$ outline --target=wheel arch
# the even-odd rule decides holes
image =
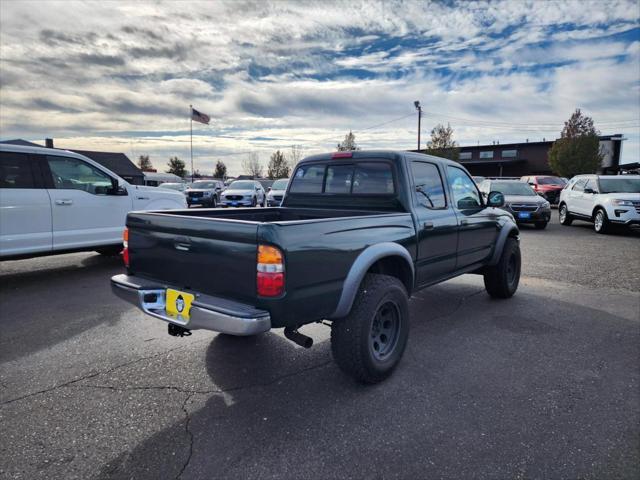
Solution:
[[[341,295],[335,311],[329,318],[341,318],[349,313],[361,284],[367,273],[380,273],[396,277],[403,283],[409,296],[413,288],[415,275],[413,259],[407,250],[399,244],[391,242],[382,242],[368,247],[359,254],[350,269],[344,282]]]
[[[489,267],[495,265],[499,262],[504,246],[506,242],[507,238],[512,238],[519,239],[519,230],[517,226],[514,222],[510,221],[502,225],[502,227],[496,240],[495,246],[492,257],[488,263]]]

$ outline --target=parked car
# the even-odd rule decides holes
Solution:
[[[113,292],[155,318],[168,322],[169,334],[183,336],[193,329],[206,329],[233,335],[252,335],[283,327],[286,338],[310,348],[313,339],[297,331],[303,325],[321,321],[331,325],[331,349],[340,368],[361,382],[376,383],[389,376],[403,355],[409,332],[409,297],[413,292],[466,273],[481,274],[490,297],[511,298],[518,286],[521,263],[518,228],[511,215],[500,209],[504,204],[504,195],[492,191],[485,202],[468,172],[457,162],[410,152],[355,151],[316,155],[299,162],[291,178],[281,208],[270,210],[211,210],[195,217],[187,213],[134,212],[128,216],[127,272],[111,278]],[[225,275],[211,275],[212,271],[224,271]]]
[[[545,229],[551,217],[550,203],[539,195],[534,192],[530,185],[525,182],[516,180],[486,180],[480,184],[479,188],[485,199],[491,191],[497,191],[501,193],[505,196],[505,204],[502,208],[512,214],[517,223],[533,223],[537,229]]]
[[[178,191],[184,193],[189,187],[189,185],[185,183],[179,182],[174,183],[172,182],[168,182],[166,183],[162,183],[157,187],[160,188],[164,188]]]
[[[538,194],[542,196],[552,204],[557,205],[559,201],[560,194],[566,183],[559,177],[553,176],[533,175],[535,176],[523,176],[520,180],[527,182],[534,190]]]
[[[260,182],[252,180],[238,180],[231,183],[223,193],[220,202],[221,206],[226,207],[250,206],[254,207],[258,205],[264,207],[266,204],[266,193]]]
[[[594,223],[594,230],[598,233],[606,233],[616,226],[627,226],[640,225],[640,175],[580,175],[572,178],[560,195],[559,214],[559,220],[562,225],[570,225],[574,219],[586,220]]]
[[[267,193],[267,205],[271,207],[272,206],[280,206],[286,190],[289,180],[290,179],[285,178],[283,179],[279,179],[274,182],[271,187],[268,188]]]
[[[98,163],[80,154],[58,149],[18,146],[2,144],[0,148],[0,259],[19,258],[87,250],[96,250],[104,255],[122,251],[122,234],[127,213],[132,210],[144,210],[177,209],[186,207],[185,196],[178,192],[151,187],[132,185]]]
[[[201,205],[215,208],[220,201],[222,192],[225,188],[224,183],[218,180],[199,180],[194,182],[186,189],[185,193],[187,197],[187,202],[189,207],[193,205]]]

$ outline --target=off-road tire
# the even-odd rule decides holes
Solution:
[[[568,208],[566,204],[560,204],[558,211],[560,224],[564,226],[569,226],[572,224],[573,218],[570,214],[568,210]]]
[[[521,256],[519,242],[514,238],[507,238],[500,258],[497,264],[494,266],[485,267],[484,274],[484,283],[486,290],[491,297],[496,298],[510,298],[516,292],[519,282],[521,267]]]
[[[392,276],[377,274],[367,274],[359,289],[350,312],[347,316],[333,321],[331,332],[331,346],[333,357],[340,369],[360,382],[370,384],[379,382],[387,378],[400,362],[405,349],[409,331],[409,313],[407,292],[401,281]],[[375,339],[381,340],[380,326],[387,323],[398,326],[389,341],[374,352]]]
[[[535,228],[539,230],[542,230],[546,228],[548,223],[547,221],[542,221],[544,222],[535,222]]]

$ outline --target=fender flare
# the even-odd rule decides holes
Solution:
[[[396,243],[390,242],[384,242],[378,244],[372,245],[364,249],[355,260],[348,273],[343,284],[342,292],[336,309],[329,318],[340,318],[346,316],[350,311],[359,288],[366,273],[375,262],[383,258],[395,256],[403,259],[407,264],[410,269],[412,282],[415,277],[414,265],[412,257],[404,247]]]
[[[510,236],[519,239],[519,230],[517,226],[513,221],[509,220],[502,225],[500,232],[496,241],[494,250],[491,258],[487,265],[492,266],[496,265],[499,261],[506,241]]]

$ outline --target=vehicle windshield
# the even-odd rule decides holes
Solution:
[[[216,182],[204,181],[194,181],[191,187],[195,189],[211,189],[216,188],[217,185]]]
[[[160,188],[165,188],[175,190],[180,190],[184,189],[184,184],[178,183],[164,183],[159,185]]]
[[[566,183],[562,181],[562,179],[558,177],[554,177],[550,176],[551,177],[538,177],[537,180],[538,184],[545,185],[550,185],[554,184],[559,185],[563,185]]]
[[[233,190],[233,189],[240,190],[250,190],[255,188],[254,182],[248,181],[234,181],[229,185],[228,189]]]
[[[599,178],[601,193],[640,193],[640,178],[627,178],[622,177],[618,178]]]
[[[535,196],[536,194],[533,190],[527,183],[516,181],[512,182],[491,182],[491,191],[496,191],[500,192],[504,195],[525,196]]]
[[[285,190],[287,186],[288,183],[288,179],[280,179],[275,181],[272,185],[272,190]]]

